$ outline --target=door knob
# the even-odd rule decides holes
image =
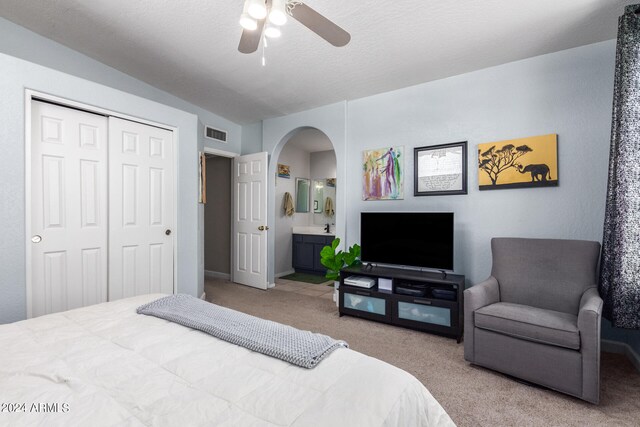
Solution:
[[[165,232],[165,233],[167,236],[171,235],[171,230],[169,229],[168,228]]]
[[[258,229],[260,231],[264,231],[265,229],[265,227],[263,226],[259,226]]]
[[[40,243],[42,241],[42,237],[39,235],[34,235],[31,239],[32,242],[35,243]]]

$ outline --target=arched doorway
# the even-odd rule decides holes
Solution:
[[[336,237],[342,238],[341,247],[348,243],[345,239],[347,213],[346,190],[346,141],[347,137],[346,120],[347,114],[346,101],[282,117],[264,120],[262,127],[262,149],[268,153],[270,161],[268,171],[269,186],[268,205],[267,209],[269,227],[275,226],[275,191],[277,167],[277,160],[283,148],[292,136],[302,129],[314,128],[325,134],[330,140],[335,150],[337,167],[336,174],[336,200],[335,229]],[[270,285],[274,283],[275,275],[275,233],[268,233],[268,277]],[[344,209],[339,208],[341,205]]]
[[[317,128],[307,127],[296,129],[283,144],[278,156],[272,156],[272,162],[277,163],[278,170],[273,194],[274,200],[274,227],[272,228],[274,236],[274,278],[285,276],[293,280],[300,280],[300,276],[322,281],[324,269],[319,262],[319,250],[324,244],[333,240],[335,235],[336,213],[339,209],[336,203],[337,171],[336,155],[332,142],[326,134]],[[299,241],[294,242],[294,234]],[[306,244],[307,240],[314,243]],[[305,244],[301,243],[304,237]]]

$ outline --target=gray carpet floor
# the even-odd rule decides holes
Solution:
[[[274,289],[263,291],[219,280],[206,280],[205,291],[209,301],[250,314],[303,329],[321,333],[347,341],[352,349],[397,366],[418,378],[440,403],[458,426],[640,426],[640,375],[625,357],[617,354],[603,353],[601,364],[601,404],[596,406],[550,390],[518,382],[506,376],[466,363],[463,358],[463,346],[452,339],[346,316],[339,317],[335,304],[331,299],[331,287],[279,280]]]

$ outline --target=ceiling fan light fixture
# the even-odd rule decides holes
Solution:
[[[282,35],[281,26],[276,24],[284,24],[288,19],[287,15],[296,20],[333,46],[340,47],[347,45],[351,39],[351,35],[340,27],[301,1],[297,0],[244,0],[245,8],[243,14],[247,14],[257,20],[257,27],[255,31],[244,29],[238,45],[238,51],[244,54],[250,54],[256,52],[262,41],[263,51],[268,38],[277,38]],[[283,12],[280,16],[277,11]]]
[[[257,21],[247,14],[242,14],[239,22],[242,27],[247,30],[252,31],[256,30],[257,28]]]
[[[284,25],[287,21],[286,4],[286,0],[273,0],[272,3],[271,9],[269,13],[269,21],[273,24],[279,26]]]
[[[280,29],[278,27],[269,25],[265,29],[264,33],[266,37],[271,38],[279,38],[282,34]]]
[[[267,8],[264,0],[246,0],[245,6],[247,7],[247,11],[249,15],[253,18],[257,20],[264,19],[267,15]]]

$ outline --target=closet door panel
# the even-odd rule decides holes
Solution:
[[[110,228],[109,233],[109,300],[149,293],[173,293],[173,278],[174,206],[173,135],[171,131],[116,118],[109,118],[109,172],[110,176],[109,207]]]
[[[31,234],[28,241],[31,263],[30,268],[29,315],[33,317],[106,301],[107,297],[107,128],[107,117],[38,101],[33,101],[31,127],[31,195],[30,200]]]

